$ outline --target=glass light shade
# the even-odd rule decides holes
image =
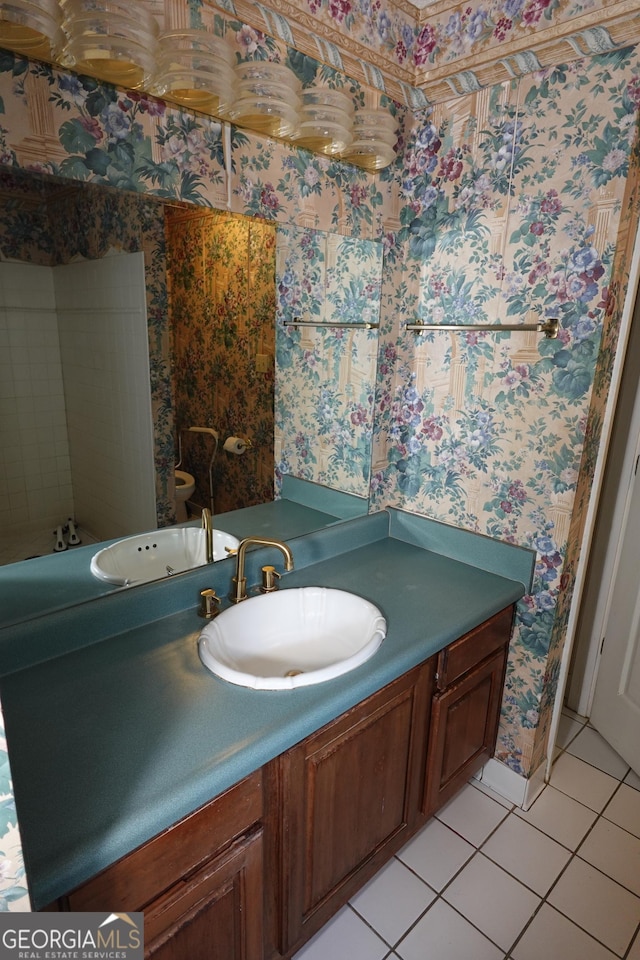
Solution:
[[[249,81],[269,81],[282,83],[292,93],[298,96],[301,89],[300,82],[292,70],[285,65],[271,61],[253,60],[238,64],[234,69],[238,82]]]
[[[298,123],[299,96],[301,85],[294,73],[285,65],[268,61],[249,61],[236,65],[234,72],[236,77],[238,98],[227,113],[229,119],[256,132],[275,137],[290,137],[295,133]]]
[[[304,89],[301,95],[304,108],[313,107],[321,107],[323,106],[336,109],[345,114],[353,117],[354,107],[352,98],[347,94],[341,91],[326,87],[317,86],[313,86]]]
[[[396,119],[385,109],[381,107],[377,109],[364,109],[356,110],[354,117],[354,128],[356,131],[361,128],[373,129],[377,130],[379,134],[383,134],[383,139],[389,139],[393,136],[393,143],[397,138],[395,135],[397,130],[398,124]]]
[[[151,78],[155,65],[158,25],[154,18],[138,5],[134,7],[120,0],[61,0],[64,18],[62,25],[66,40],[61,57],[62,64],[71,68],[113,83],[135,88],[145,86]]]
[[[385,168],[393,162],[396,156],[393,147],[381,140],[369,139],[354,139],[350,146],[341,154],[341,159],[354,164],[372,172]]]
[[[275,137],[289,137],[293,135],[298,125],[298,111],[285,102],[257,97],[244,97],[234,102],[227,115],[234,122],[258,133]]]
[[[340,154],[351,144],[353,137],[351,130],[345,126],[327,121],[315,120],[306,121],[303,119],[299,125],[294,141],[296,145],[317,153],[333,156]]]
[[[325,87],[314,86],[302,90],[302,105],[300,109],[300,125],[295,140],[296,144],[317,153],[333,156],[340,154],[348,147],[352,140],[353,104],[351,98],[342,92]]]
[[[151,93],[170,99],[191,108],[216,115],[224,114],[229,108],[233,100],[235,79],[232,67],[233,53],[221,38],[203,31],[195,30],[165,32],[159,39],[158,58],[150,88]]]
[[[61,15],[57,0],[14,0],[14,2],[0,2],[0,46],[7,48],[24,55],[47,60],[53,59],[60,47],[62,37],[60,29]]]

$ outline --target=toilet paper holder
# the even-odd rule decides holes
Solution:
[[[252,442],[250,438],[248,438],[237,436],[229,436],[224,442],[223,449],[229,453],[236,455],[242,455],[247,450],[252,448]]]

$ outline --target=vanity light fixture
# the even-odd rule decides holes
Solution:
[[[234,99],[235,78],[233,68],[233,52],[224,39],[206,31],[185,29],[165,32],[159,37],[157,59],[149,90],[151,94],[171,100],[190,108],[216,116],[225,116]]]
[[[347,94],[335,89],[314,85],[303,90],[301,95],[302,103],[300,110],[300,123],[297,131],[293,138],[296,145],[317,153],[333,156],[342,154],[353,141],[353,99]]]
[[[291,138],[297,130],[299,119],[301,84],[292,70],[282,63],[255,60],[241,63],[234,68],[236,79],[236,98],[228,113],[228,118],[238,125],[246,127],[255,132],[279,138]]]
[[[59,0],[63,13],[62,28],[65,38],[59,61],[63,66],[132,89],[146,88],[154,71],[159,28],[156,19],[139,3],[133,4],[127,0]]]
[[[203,29],[174,29],[160,34],[158,22],[142,0],[0,0],[0,46],[125,88],[141,90],[236,125],[314,152],[349,162],[373,173],[394,162],[397,127],[396,119],[386,106],[354,110],[354,99],[348,88],[336,89],[317,82],[304,88],[295,73],[285,64],[267,60],[249,60],[234,64],[237,54],[224,38]]]
[[[14,51],[24,56],[47,60],[52,60],[59,51],[62,40],[60,25],[62,14],[57,0],[10,0],[10,2],[0,2],[0,46]]]
[[[390,111],[382,106],[372,109],[363,109],[355,111],[353,126],[353,143],[342,153],[341,158],[372,172],[385,168],[395,160],[395,146],[397,139],[397,121]]]

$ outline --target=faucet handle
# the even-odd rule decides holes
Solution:
[[[213,589],[205,589],[200,592],[201,602],[200,608],[198,612],[201,617],[208,619],[212,619],[220,613],[220,607],[221,599],[218,597]]]
[[[278,586],[275,579],[280,579],[281,575],[276,570],[274,566],[270,565],[266,565],[261,568],[262,572],[262,586],[259,588],[261,593],[269,593],[277,590]]]

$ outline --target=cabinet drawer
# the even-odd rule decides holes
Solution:
[[[439,654],[437,670],[437,690],[442,691],[507,643],[510,637],[513,615],[513,607],[509,606],[467,634],[451,644]]]
[[[181,878],[196,869],[262,818],[262,771],[258,771],[123,858],[71,893],[67,899],[69,909],[75,911],[138,911]]]

